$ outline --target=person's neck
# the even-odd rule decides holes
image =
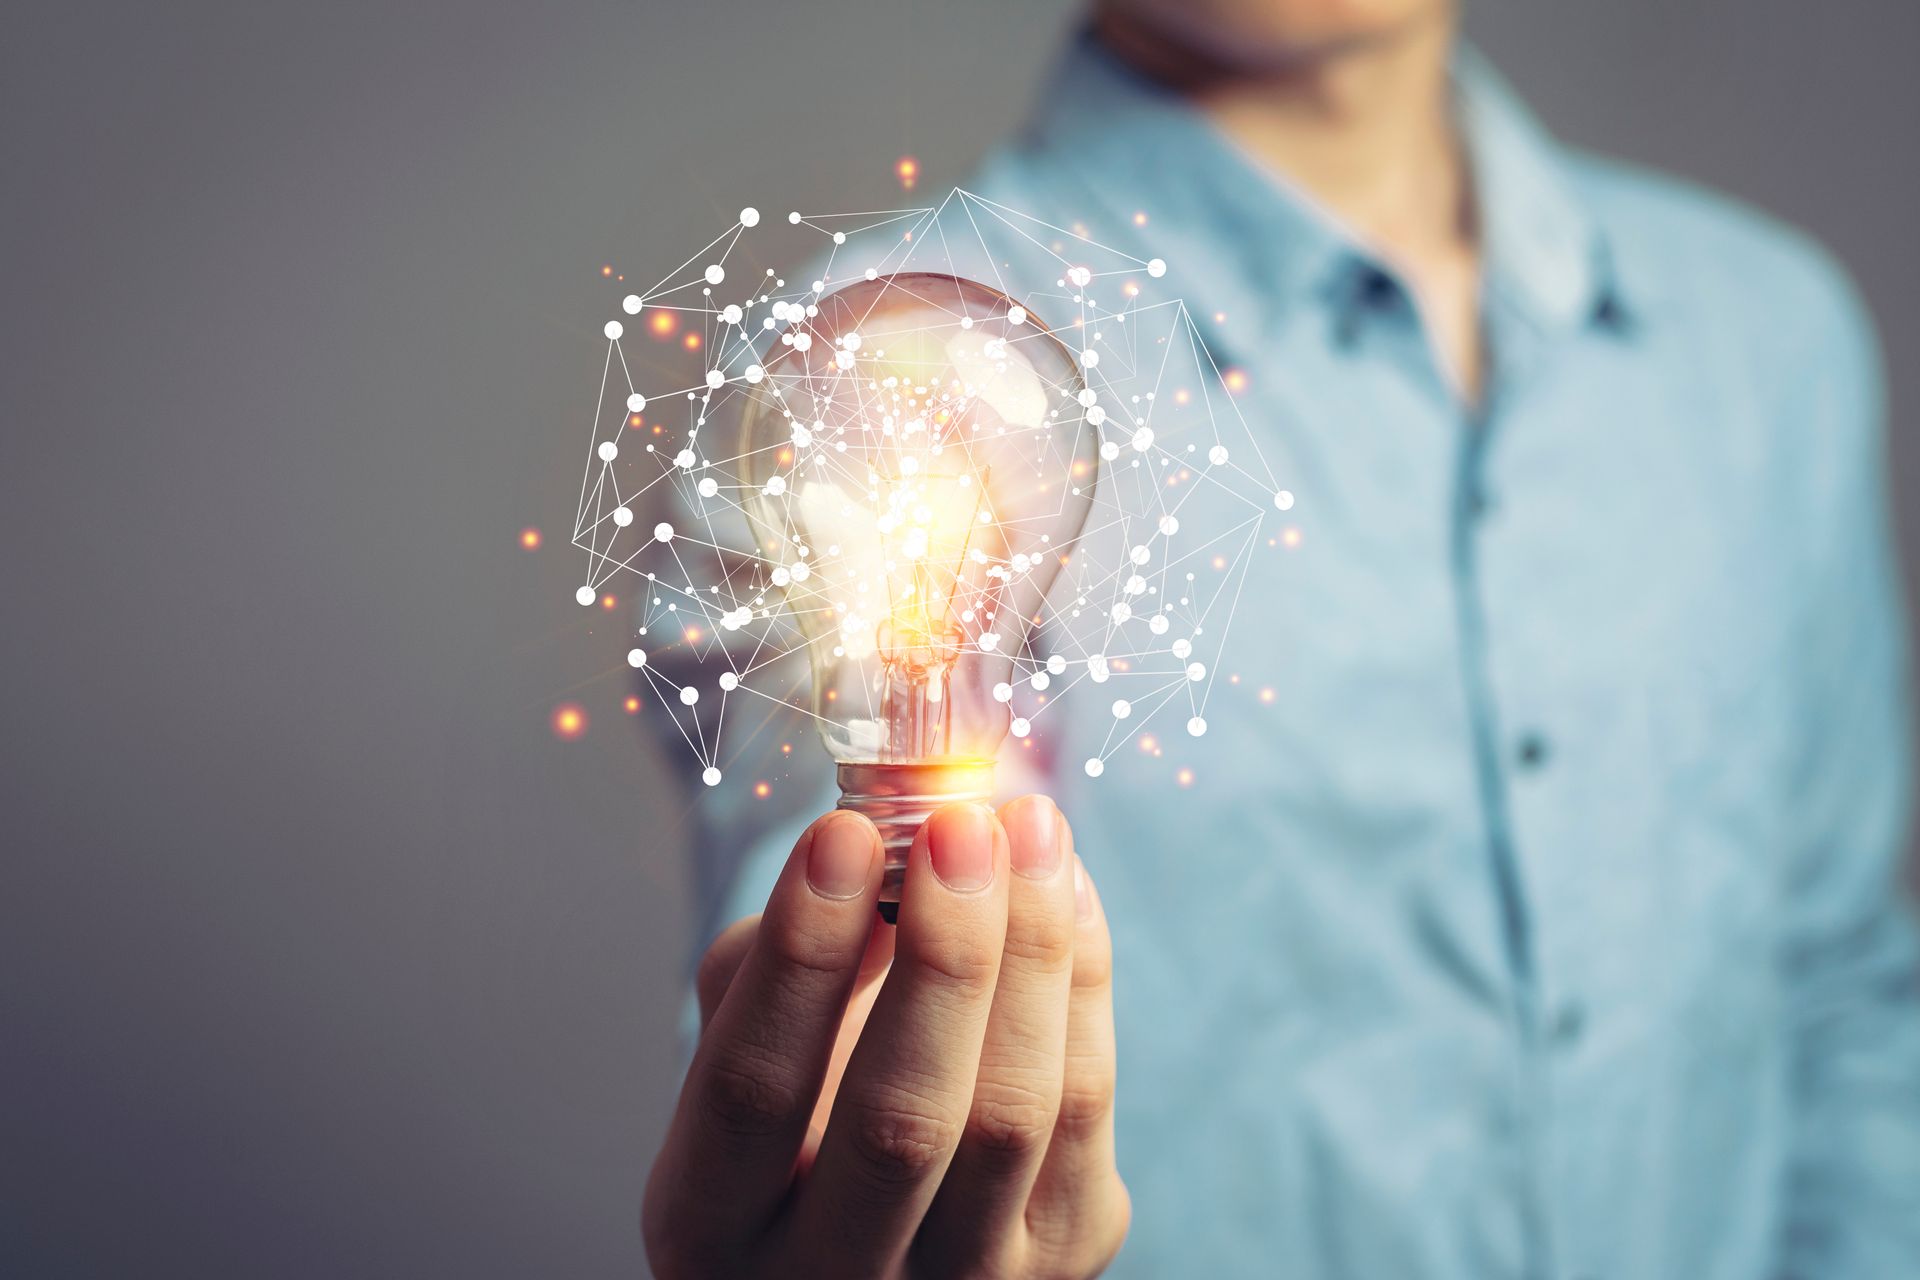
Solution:
[[[1457,138],[1450,101],[1448,63],[1453,34],[1452,18],[1438,18],[1362,41],[1251,66],[1170,41],[1116,8],[1103,8],[1096,20],[1096,33],[1113,54],[1140,73],[1185,95],[1249,156],[1290,180],[1371,243],[1395,258],[1417,258],[1471,247],[1476,239],[1468,167]]]

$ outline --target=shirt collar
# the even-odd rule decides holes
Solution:
[[[1354,232],[1297,186],[1245,156],[1184,99],[1126,68],[1084,33],[1069,46],[1030,125],[1029,140],[1049,164],[1075,172],[1103,227],[1124,228],[1170,263],[1170,274],[1205,283],[1207,306],[1259,313],[1325,296],[1357,262],[1387,266]],[[1483,268],[1489,300],[1510,305],[1543,330],[1565,330],[1585,323],[1621,302],[1605,238],[1579,199],[1560,148],[1482,57],[1463,46],[1454,59],[1455,90],[1483,222]],[[1149,213],[1146,231],[1132,232],[1134,211]]]

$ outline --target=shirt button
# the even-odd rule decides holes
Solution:
[[[1536,732],[1523,735],[1516,744],[1515,757],[1522,769],[1535,770],[1545,765],[1549,755],[1549,746],[1545,737]]]

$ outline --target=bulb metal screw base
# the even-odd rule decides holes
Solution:
[[[836,775],[842,793],[837,808],[860,813],[875,824],[883,844],[885,863],[877,910],[887,922],[895,924],[909,851],[920,828],[936,809],[952,803],[991,803],[994,762],[965,760],[916,763],[840,763]]]

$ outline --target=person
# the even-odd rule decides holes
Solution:
[[[1920,976],[1912,911],[1898,889],[1909,769],[1904,633],[1882,476],[1882,391],[1869,322],[1843,274],[1809,241],[1715,195],[1556,145],[1457,34],[1453,0],[1103,0],[1024,131],[988,159],[973,190],[1175,265],[1221,359],[1244,372],[1241,406],[1299,495],[1290,536],[1240,602],[1243,687],[1270,689],[1176,750],[1197,780],[1183,793],[1153,753],[1121,753],[1098,783],[1070,769],[1000,810],[943,809],[915,842],[896,929],[873,924],[880,852],[864,818],[833,813],[739,871],[727,909],[766,908],[721,932],[698,972],[703,1030],[642,1210],[648,1253],[660,1276],[1276,1276],[1892,1277],[1920,1275]]]

